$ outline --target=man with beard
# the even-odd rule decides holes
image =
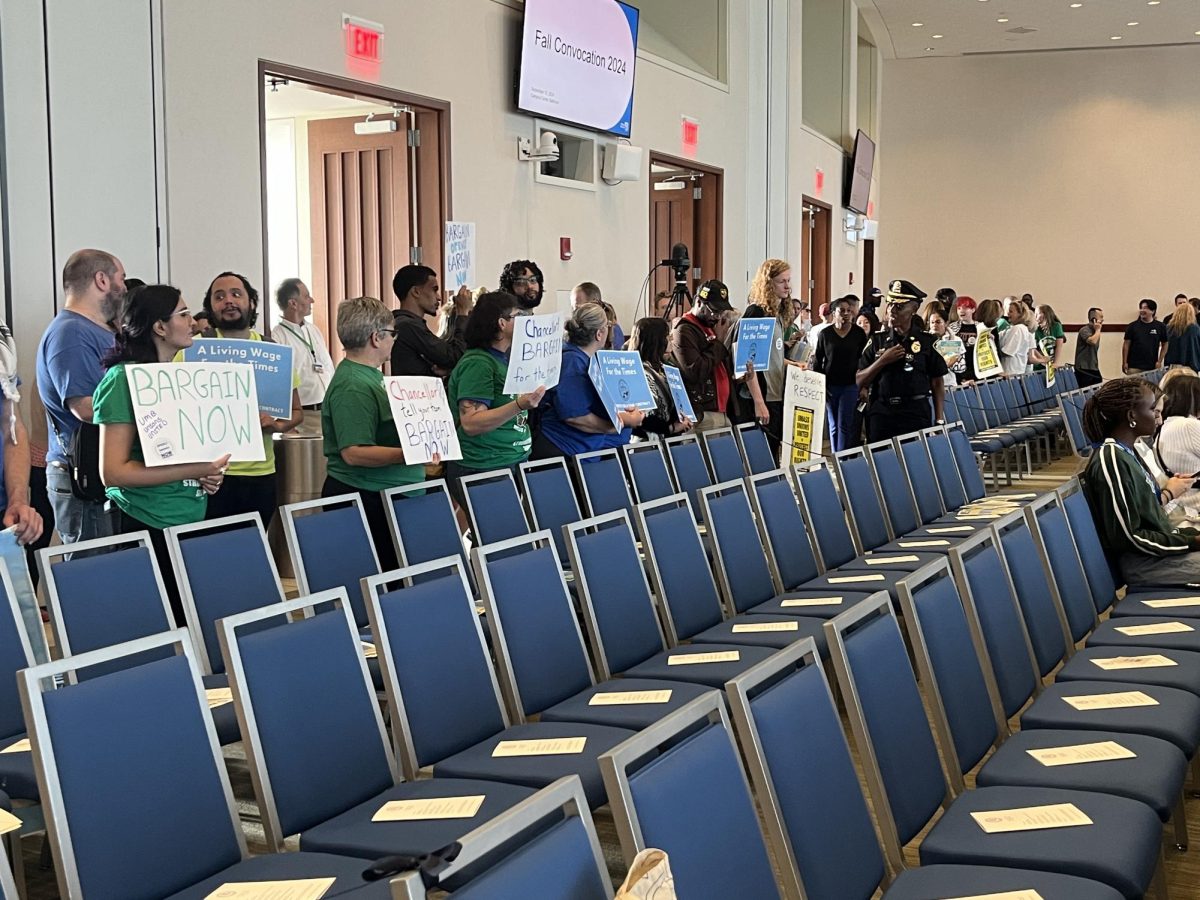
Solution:
[[[500,277],[500,290],[510,293],[517,297],[519,309],[525,312],[532,312],[541,302],[544,291],[544,278],[542,272],[535,262],[528,260],[516,260],[505,265]]]
[[[98,426],[93,424],[92,394],[104,374],[103,361],[114,345],[113,321],[126,292],[123,264],[114,255],[97,249],[82,249],[70,255],[63,269],[64,305],[43,335],[36,356],[36,380],[48,423],[47,488],[61,541],[68,543],[109,536],[114,532],[111,517],[106,513],[103,486],[99,483]],[[67,449],[77,443],[75,469],[95,479],[93,499],[76,496],[72,488],[71,465]],[[76,435],[82,428],[88,431],[76,442]]]
[[[394,311],[394,339],[390,360],[391,374],[397,376],[447,377],[466,349],[463,337],[472,298],[468,292],[460,292],[455,297],[456,317],[448,338],[440,338],[430,330],[425,317],[435,315],[440,304],[440,293],[437,274],[432,268],[420,265],[406,265],[398,270],[393,279],[393,291],[401,307]]]
[[[299,379],[293,369],[291,415],[290,419],[278,419],[260,412],[260,424],[263,434],[265,457],[263,461],[233,463],[229,465],[220,491],[209,496],[206,516],[209,520],[250,512],[258,512],[264,528],[268,527],[277,506],[273,434],[291,432],[303,419],[303,410],[298,393]],[[203,337],[260,341],[265,339],[253,327],[257,321],[259,294],[243,275],[226,271],[217,276],[210,285],[203,299],[203,308],[209,315],[210,328],[203,333]]]

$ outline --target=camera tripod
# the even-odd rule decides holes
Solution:
[[[662,318],[670,322],[673,318],[677,309],[680,316],[690,311],[693,304],[693,298],[686,281],[686,270],[682,275],[677,269],[675,272],[676,278],[670,299],[664,311]]]

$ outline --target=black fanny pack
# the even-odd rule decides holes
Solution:
[[[61,433],[55,426],[55,432],[66,456],[66,463],[71,485],[72,495],[78,499],[94,503],[100,503],[106,500],[105,488],[99,472],[100,444],[100,427],[92,423],[80,422],[78,427],[69,440],[64,441]]]

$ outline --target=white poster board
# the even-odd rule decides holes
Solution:
[[[440,378],[417,376],[391,376],[384,379],[385,388],[407,465],[431,463],[435,454],[443,461],[463,459],[454,422],[443,383]]]
[[[782,428],[781,467],[818,458],[823,455],[823,436],[826,400],[826,380],[824,374],[793,366],[787,366],[783,403],[784,409]]]
[[[233,462],[265,460],[254,366],[236,363],[180,363],[133,364],[126,367],[126,376],[134,411],[134,419],[147,467],[187,463],[211,462],[229,453]]]
[[[532,392],[540,386],[548,388],[556,386],[560,378],[563,336],[562,315],[556,312],[551,314],[518,317],[514,320],[513,341],[509,356],[509,364],[503,389],[504,393],[514,395]]]
[[[476,285],[476,227],[474,223],[446,221],[444,231],[445,290],[451,292],[457,291],[462,286],[470,287]]]

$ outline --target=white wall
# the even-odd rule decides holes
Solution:
[[[1195,148],[1200,145],[1200,98],[1196,78],[1200,47],[1191,46],[885,61],[882,147],[891,172],[904,175],[883,181],[879,209],[881,270],[886,278],[907,277],[929,292],[946,283],[977,298],[1030,291],[1039,302],[1049,302],[1066,323],[1083,324],[1089,306],[1104,307],[1108,323],[1126,323],[1134,318],[1139,298],[1154,297],[1167,308],[1176,292],[1200,293],[1196,259],[1200,228],[1194,204],[1200,193],[1200,167],[1195,164]],[[1104,342],[1120,343],[1120,334],[1105,334]]]

